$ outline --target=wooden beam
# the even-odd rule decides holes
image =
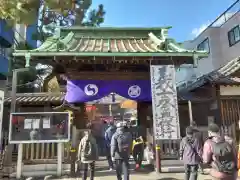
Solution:
[[[67,76],[68,78],[73,79],[79,79],[85,80],[83,79],[90,80],[132,80],[130,79],[137,80],[149,80],[150,78],[150,73],[148,72],[94,72],[90,71],[90,72],[85,71],[87,72],[68,71]]]
[[[51,64],[59,63],[66,64],[70,63],[71,64],[81,63],[88,64],[86,63],[92,64],[96,63],[97,64],[109,64],[113,63],[122,64],[149,64],[160,65],[173,64],[177,66],[183,64],[193,64],[193,57],[189,56],[164,56],[158,57],[160,56],[132,57],[133,56],[125,57],[118,57],[108,56],[104,57],[86,56],[83,57],[79,56],[64,56],[46,57],[43,56],[39,57],[32,57],[31,62],[33,64],[39,63],[53,65]]]

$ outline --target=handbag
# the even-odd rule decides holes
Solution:
[[[76,163],[77,166],[76,173],[79,177],[81,174],[81,168],[82,164],[80,160],[77,160]]]

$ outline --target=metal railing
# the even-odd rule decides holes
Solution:
[[[208,28],[216,27],[220,27],[224,24],[235,15],[240,12],[240,0],[235,1],[226,11],[225,11],[219,16],[210,24],[209,24],[206,29],[199,34],[201,34],[205,32]]]
[[[208,27],[219,27],[221,26],[231,18],[237,13],[240,11],[240,0],[237,0],[237,1],[233,3],[230,7],[219,16],[218,17],[218,18],[211,23]]]

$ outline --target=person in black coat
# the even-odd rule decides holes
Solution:
[[[198,140],[200,145],[203,147],[204,142],[203,138],[203,134],[202,132],[198,130],[197,125],[195,121],[193,121],[190,123],[190,127],[194,128],[193,129],[193,137],[197,139]],[[201,174],[204,174],[203,166],[202,162],[200,162],[199,167]]]

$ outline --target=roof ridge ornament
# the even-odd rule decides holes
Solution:
[[[163,30],[162,28],[160,35],[161,35],[161,39],[163,39],[165,41],[168,37],[168,29],[164,28]]]
[[[155,44],[158,46],[162,46],[165,42],[165,37],[164,36],[160,37],[162,38],[160,39],[151,32],[148,34],[150,40]]]
[[[179,52],[185,52],[190,51],[186,49],[181,47],[181,46],[175,43],[170,42],[168,45],[172,50]]]
[[[76,42],[77,41],[74,37],[75,35],[71,30],[71,32],[67,34],[64,38],[60,39],[62,38],[59,39],[58,44],[59,42],[61,47],[62,45],[62,49],[59,50],[61,51],[68,50],[72,45],[72,44]]]
[[[72,40],[73,36],[74,38],[74,33],[72,31],[68,33],[64,38],[58,40],[60,41],[60,42],[65,44]]]

